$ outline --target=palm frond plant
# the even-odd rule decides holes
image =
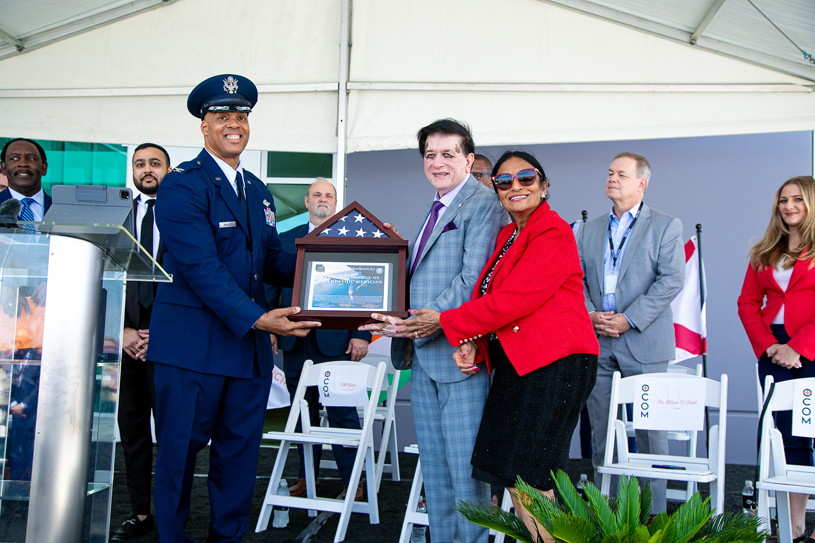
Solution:
[[[698,492],[670,516],[663,512],[650,519],[652,496],[649,484],[641,491],[636,477],[621,477],[619,492],[616,500],[603,496],[592,483],[585,486],[588,505],[581,497],[565,472],[561,471],[553,475],[560,499],[550,500],[519,478],[516,485],[516,496],[522,505],[556,541],[571,543],[686,543],[698,542],[714,543],[758,543],[766,541],[768,534],[759,530],[760,522],[756,517],[739,513],[727,513],[713,517],[708,498],[703,500]],[[481,503],[464,500],[459,502],[456,508],[468,521],[504,533],[522,543],[539,543],[543,541],[541,534],[532,534],[519,518],[496,507]]]

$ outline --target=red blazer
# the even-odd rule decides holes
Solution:
[[[761,356],[769,346],[777,342],[770,329],[770,325],[784,304],[784,327],[792,339],[788,344],[805,358],[812,361],[815,356],[815,268],[810,269],[811,261],[798,260],[794,266],[789,285],[785,293],[773,278],[773,269],[768,267],[758,272],[749,264],[738,303],[738,313],[757,357]]]
[[[496,267],[486,295],[481,297],[481,284],[515,228],[514,222],[505,226],[498,235],[496,250],[488,261],[477,283],[471,300],[454,309],[442,312],[440,319],[445,335],[454,347],[470,338],[477,338],[478,360],[483,360],[487,351],[488,333],[495,331],[510,361],[521,376],[571,354],[599,354],[599,345],[584,303],[583,276],[574,235],[571,229],[545,201],[529,217],[525,227]],[[487,355],[487,366],[490,371],[493,366]]]

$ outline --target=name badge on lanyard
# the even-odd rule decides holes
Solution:
[[[620,245],[616,252],[615,251],[611,230],[611,223],[607,231],[610,254],[613,262],[613,269],[617,270],[618,259],[621,255],[622,249],[638,218],[642,208],[643,203],[640,203],[638,210],[634,218],[627,228],[621,240]],[[615,273],[615,275],[608,275],[604,276],[604,294],[608,295],[616,293],[616,289],[618,277]]]
[[[604,277],[604,291],[603,291],[605,295],[616,294],[616,289],[618,277],[617,275],[608,275]]]

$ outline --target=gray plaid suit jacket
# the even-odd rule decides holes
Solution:
[[[501,207],[495,194],[469,175],[464,185],[433,230],[413,275],[409,280],[408,302],[411,309],[429,308],[440,312],[457,307],[471,299],[475,284],[488,258],[494,252],[497,235],[501,228],[509,222],[509,217]],[[420,363],[427,374],[435,381],[450,383],[468,378],[457,367],[451,358],[454,350],[441,332],[432,336],[416,340],[394,338],[392,342],[392,359],[394,366],[400,369],[409,366],[411,360]],[[422,226],[430,211],[429,204]],[[413,242],[418,241],[421,227]]]

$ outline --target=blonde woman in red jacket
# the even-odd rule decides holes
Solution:
[[[546,202],[549,185],[542,167],[535,157],[523,151],[508,151],[497,161],[493,171],[493,183],[500,202],[515,220],[500,231],[494,252],[482,272],[471,301],[440,314],[424,310],[413,313],[420,318],[439,318],[448,341],[458,348],[453,359],[464,374],[478,373],[482,360],[494,376],[472,457],[473,478],[512,489],[518,476],[551,497],[554,485],[549,471],[565,467],[571,438],[581,412],[595,383],[599,348],[584,301],[582,272],[573,231]],[[514,506],[532,533],[545,533],[519,504]]]
[[[758,360],[758,368],[762,386],[767,375],[772,375],[776,382],[805,377],[815,377],[815,365],[812,361],[815,356],[815,214],[810,212],[815,201],[815,179],[806,175],[787,180],[775,194],[772,216],[763,239],[752,248],[751,257],[738,303],[739,315]],[[813,439],[796,437],[791,434],[791,412],[780,412],[776,418],[776,424],[783,437],[787,464],[813,466]],[[808,539],[805,533],[806,495],[790,494],[790,504],[793,529],[797,541],[815,542],[815,531]]]

